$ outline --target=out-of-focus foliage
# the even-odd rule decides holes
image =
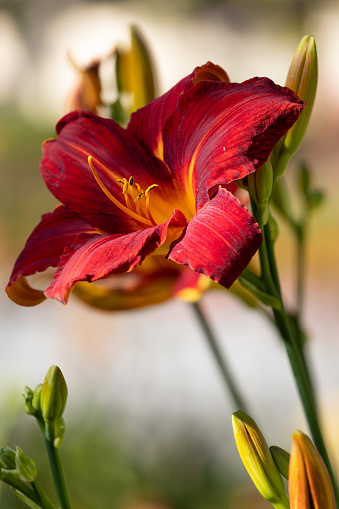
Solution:
[[[228,470],[230,466],[222,459],[215,457],[215,449],[209,445],[209,437],[203,437],[199,431],[187,423],[178,427],[165,425],[162,429],[146,429],[142,429],[142,438],[139,433],[132,432],[120,416],[99,408],[91,407],[90,411],[67,418],[67,434],[63,446],[63,460],[67,478],[71,480],[69,486],[73,509],[135,509],[147,503],[154,504],[154,509],[226,509],[232,493],[237,487],[233,477]],[[38,471],[38,479],[44,487],[49,487],[48,494],[51,500],[55,501],[47,458],[39,431],[32,421],[28,425],[24,415],[13,429],[9,441],[20,445],[27,454],[33,455]],[[5,485],[0,494],[0,509],[22,509],[22,504]]]

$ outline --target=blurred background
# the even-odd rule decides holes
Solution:
[[[267,76],[283,86],[292,56],[303,34],[315,35],[319,61],[318,93],[308,132],[295,160],[306,160],[313,172],[316,185],[325,192],[326,202],[315,214],[310,226],[307,262],[308,276],[305,318],[310,335],[309,353],[317,385],[326,429],[333,453],[338,450],[339,434],[337,427],[339,374],[337,367],[338,354],[339,210],[337,191],[339,183],[339,61],[339,7],[337,1],[295,0],[204,0],[140,1],[10,0],[0,2],[0,278],[4,288],[15,260],[42,213],[53,210],[56,202],[44,186],[39,170],[42,140],[54,135],[54,124],[65,113],[65,103],[78,78],[67,56],[69,52],[80,67],[110,53],[117,43],[128,43],[130,23],[137,24],[152,50],[162,93],[208,59],[226,69],[232,81],[241,81],[254,76]],[[32,418],[23,413],[20,393],[26,384],[33,388],[42,381],[50,365],[59,364],[69,385],[69,400],[66,415],[67,433],[62,450],[74,508],[171,509],[268,508],[255,493],[240,462],[232,437],[231,414],[235,410],[188,303],[174,301],[136,311],[109,313],[97,311],[71,298],[66,308],[54,300],[33,308],[21,308],[12,303],[3,292],[0,297],[0,389],[0,447],[9,440],[35,459],[43,482],[50,483],[42,442]],[[256,420],[270,443],[290,450],[291,434],[298,428],[307,431],[284,350],[271,326],[257,313],[246,308],[229,293],[209,291],[201,302]],[[277,248],[285,294],[293,306],[294,284],[294,246],[284,228]],[[24,507],[6,487],[0,487],[0,506],[4,509]],[[108,60],[107,75],[113,72]],[[293,179],[293,163],[288,170]]]

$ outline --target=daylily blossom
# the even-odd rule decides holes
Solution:
[[[225,187],[261,167],[268,158],[273,147],[299,117],[304,104],[291,90],[276,85],[268,78],[254,78],[242,83],[227,83],[227,74],[219,67],[209,63],[193,71],[165,94],[134,113],[126,129],[109,119],[100,118],[89,112],[74,111],[63,118],[57,124],[57,139],[44,142],[41,171],[47,187],[61,203],[53,212],[45,215],[28,240],[14,267],[7,290],[8,295],[15,301],[28,305],[47,297],[66,303],[73,286],[80,281],[96,281],[119,273],[132,271],[150,254],[166,257],[207,276],[227,288],[238,278],[263,241],[260,229],[248,209]],[[45,270],[49,267],[57,267],[52,281],[44,293],[31,292],[24,277]]]

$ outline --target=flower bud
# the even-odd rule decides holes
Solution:
[[[16,446],[15,462],[16,470],[19,477],[22,481],[29,482],[33,482],[37,475],[37,470],[34,461],[26,456],[24,454],[20,448]]]
[[[274,462],[267,444],[260,430],[254,421],[244,411],[239,411],[233,414],[232,419],[233,428],[236,444],[242,461],[256,487],[261,495],[272,504],[278,506],[286,506],[288,502],[283,480]]]
[[[291,509],[307,509],[311,508],[318,509],[335,509],[336,507],[332,484],[326,467],[319,453],[310,439],[300,431],[296,431],[293,436],[289,470],[289,491],[290,505]]]
[[[119,93],[129,96],[130,100],[125,109],[127,118],[129,117],[130,113],[152,101],[157,95],[157,86],[154,68],[151,55],[146,43],[136,26],[131,26],[131,45],[130,49],[126,49],[118,48],[116,54],[116,74]]]
[[[26,413],[30,415],[34,415],[36,412],[36,411],[32,404],[33,396],[33,391],[27,386],[25,386],[25,390],[23,394],[22,395],[24,399],[24,409]]]
[[[10,469],[15,469],[16,467],[15,460],[16,452],[15,450],[11,445],[8,441],[6,447],[0,449],[0,457],[5,466]]]
[[[289,462],[290,458],[290,454],[288,452],[281,448],[277,446],[270,446],[269,448],[272,455],[274,461],[280,473],[288,480]]]
[[[67,399],[67,386],[61,370],[56,366],[52,366],[49,370],[45,378],[41,391],[40,402],[42,415],[45,421],[54,421],[61,417],[64,411]]]
[[[273,182],[273,171],[272,166],[269,159],[261,168],[252,173],[247,176],[249,188],[249,191],[258,208],[258,213],[260,214],[263,224],[267,223],[269,216],[269,200],[272,192]]]
[[[73,59],[70,54],[68,54],[69,60],[71,64],[78,74],[78,81],[75,88],[71,93],[66,102],[65,108],[65,112],[67,112],[79,109],[85,111],[90,111],[96,114],[98,113],[98,107],[102,105],[101,96],[101,85],[99,77],[99,68],[101,61],[97,59],[84,68],[79,67]]]
[[[37,385],[33,392],[32,403],[33,408],[38,412],[41,410],[40,405],[40,401],[42,385],[41,383]]]
[[[318,74],[317,54],[314,36],[306,35],[302,39],[293,58],[288,74],[285,85],[296,93],[300,99],[306,103],[305,108],[300,117],[278,145],[275,151],[274,157],[276,157],[276,165],[274,169],[276,176],[280,176],[283,172],[290,157],[295,153],[301,142],[305,133],[313,107],[316,93]]]

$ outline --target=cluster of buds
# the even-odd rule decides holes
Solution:
[[[66,405],[68,391],[64,377],[60,369],[56,366],[51,366],[47,373],[43,384],[38,384],[34,390],[26,386],[25,391],[23,394],[24,400],[24,406],[26,413],[35,417],[45,434],[47,439],[53,442],[54,447],[58,448],[62,443],[65,431],[65,424],[62,416]]]
[[[291,454],[276,446],[269,447],[262,433],[252,418],[242,411],[238,411],[233,416],[233,428],[237,447],[242,461],[259,493],[277,509],[336,509],[333,489],[327,469],[319,453],[310,439],[300,431],[296,431],[293,436]],[[289,497],[287,495],[282,475],[289,480]]]

